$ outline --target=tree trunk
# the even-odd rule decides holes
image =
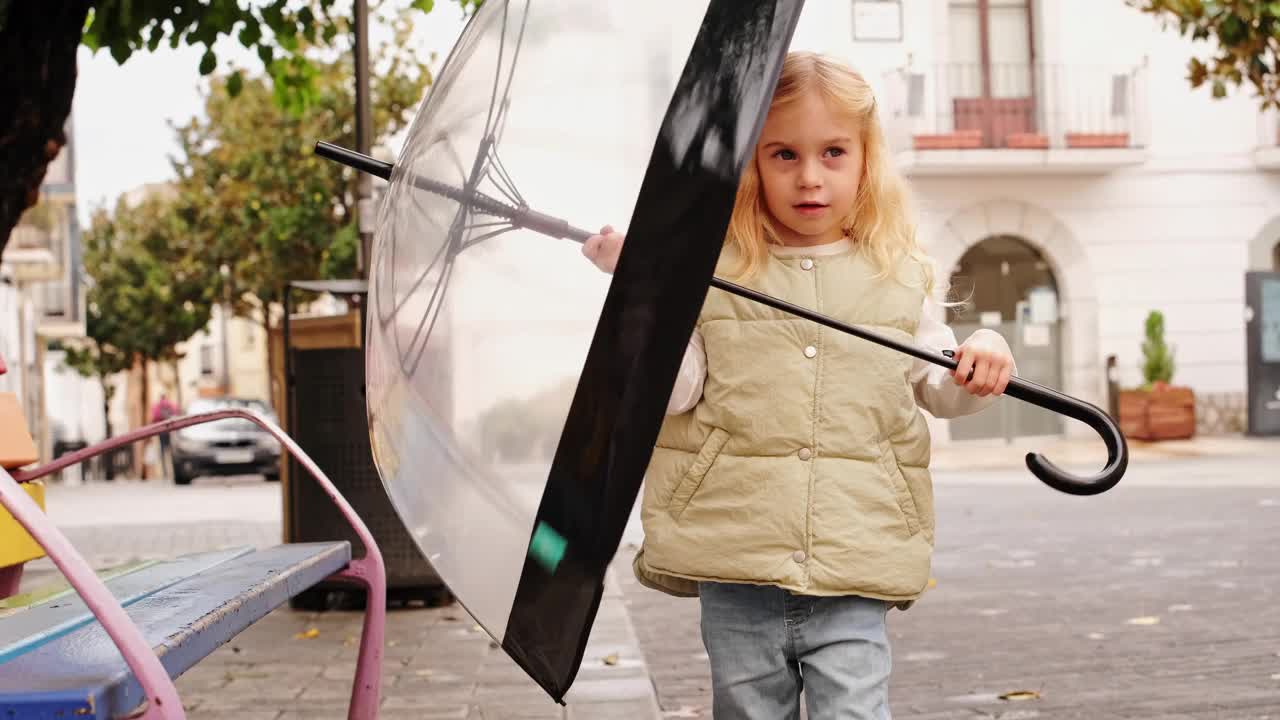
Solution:
[[[103,395],[104,429],[106,438],[113,437],[110,415],[110,403],[114,393],[114,389],[110,384],[108,376],[99,375],[99,380]]]
[[[0,3],[0,66],[5,68],[0,77],[0,151],[0,227],[0,253],[4,249],[12,230],[25,210],[36,203],[47,167],[66,143],[65,124],[70,113],[76,80],[76,56],[90,3],[83,0],[49,0],[30,2],[20,1]]]
[[[272,340],[271,305],[269,301],[262,307],[261,325],[266,337],[266,343],[267,396],[266,403],[279,417],[280,409],[275,407],[276,389],[274,369],[275,365],[275,348]]]
[[[142,418],[141,425],[147,425],[150,421],[149,406],[149,375],[148,368],[149,364],[147,358],[141,358],[141,372],[142,376],[141,385],[141,402]],[[139,446],[140,454],[140,479],[146,480],[148,475],[147,471],[146,454],[145,449],[147,444],[151,440],[146,440]]]
[[[103,394],[103,405],[105,438],[110,439],[113,435],[110,416],[110,404],[115,389],[111,386],[109,376],[100,374],[98,377]],[[102,470],[103,478],[109,481],[114,479],[114,473],[111,461],[112,453],[107,453],[98,457],[97,461]]]
[[[180,373],[179,362],[177,359],[172,359],[170,362],[171,371],[174,379],[175,397],[174,401],[179,409],[180,414],[184,406],[183,402],[182,387],[182,382]]]

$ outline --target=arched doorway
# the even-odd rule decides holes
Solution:
[[[979,328],[989,328],[998,332],[1009,342],[1017,363],[1019,377],[1053,388],[1062,387],[1062,331],[1059,304],[1059,284],[1050,264],[1039,250],[1024,239],[1014,235],[992,235],[967,249],[952,272],[950,300],[964,301],[964,306],[948,308],[947,320],[961,342]],[[1063,424],[1061,416],[1023,402],[1002,400],[983,413],[953,420],[950,425],[951,438],[957,440],[1062,434]]]

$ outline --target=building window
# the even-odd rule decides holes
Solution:
[[[949,67],[946,80],[954,98],[956,130],[982,130],[985,147],[1003,147],[1008,135],[1035,132],[1035,58],[1032,25],[1032,8],[1030,0],[949,0]]]
[[[853,38],[855,42],[880,41],[898,42],[903,39],[902,0],[853,0],[852,6],[853,16]]]

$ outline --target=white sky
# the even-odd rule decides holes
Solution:
[[[112,207],[119,195],[143,184],[173,179],[171,159],[179,149],[169,123],[181,124],[203,111],[202,90],[208,85],[197,69],[204,46],[169,49],[166,44],[153,53],[139,52],[119,66],[105,49],[93,55],[82,45],[78,58],[78,75],[73,103],[75,170],[79,221],[84,226],[95,207]],[[417,16],[415,42],[423,60],[433,52],[439,53],[433,71],[444,61],[466,21],[456,2],[439,0],[431,13]],[[226,59],[257,73],[262,68],[255,56],[231,40],[217,44],[221,73]],[[371,49],[388,38],[389,29],[374,23],[371,27]]]

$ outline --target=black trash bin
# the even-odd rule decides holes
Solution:
[[[364,317],[367,283],[356,281],[300,281],[291,283],[286,295],[283,340],[287,411],[282,414],[287,431],[328,476],[366,524],[380,548],[386,565],[389,606],[420,602],[433,606],[451,600],[438,574],[422,554],[394,510],[373,462],[365,406]],[[297,461],[290,459],[283,475],[285,542],[350,541],[356,558],[364,554],[363,546],[335,506]],[[329,580],[295,597],[290,604],[296,609],[313,610],[363,606],[364,592],[352,584]],[[291,296],[295,290],[328,293],[347,300],[351,310],[345,315],[290,319]]]

